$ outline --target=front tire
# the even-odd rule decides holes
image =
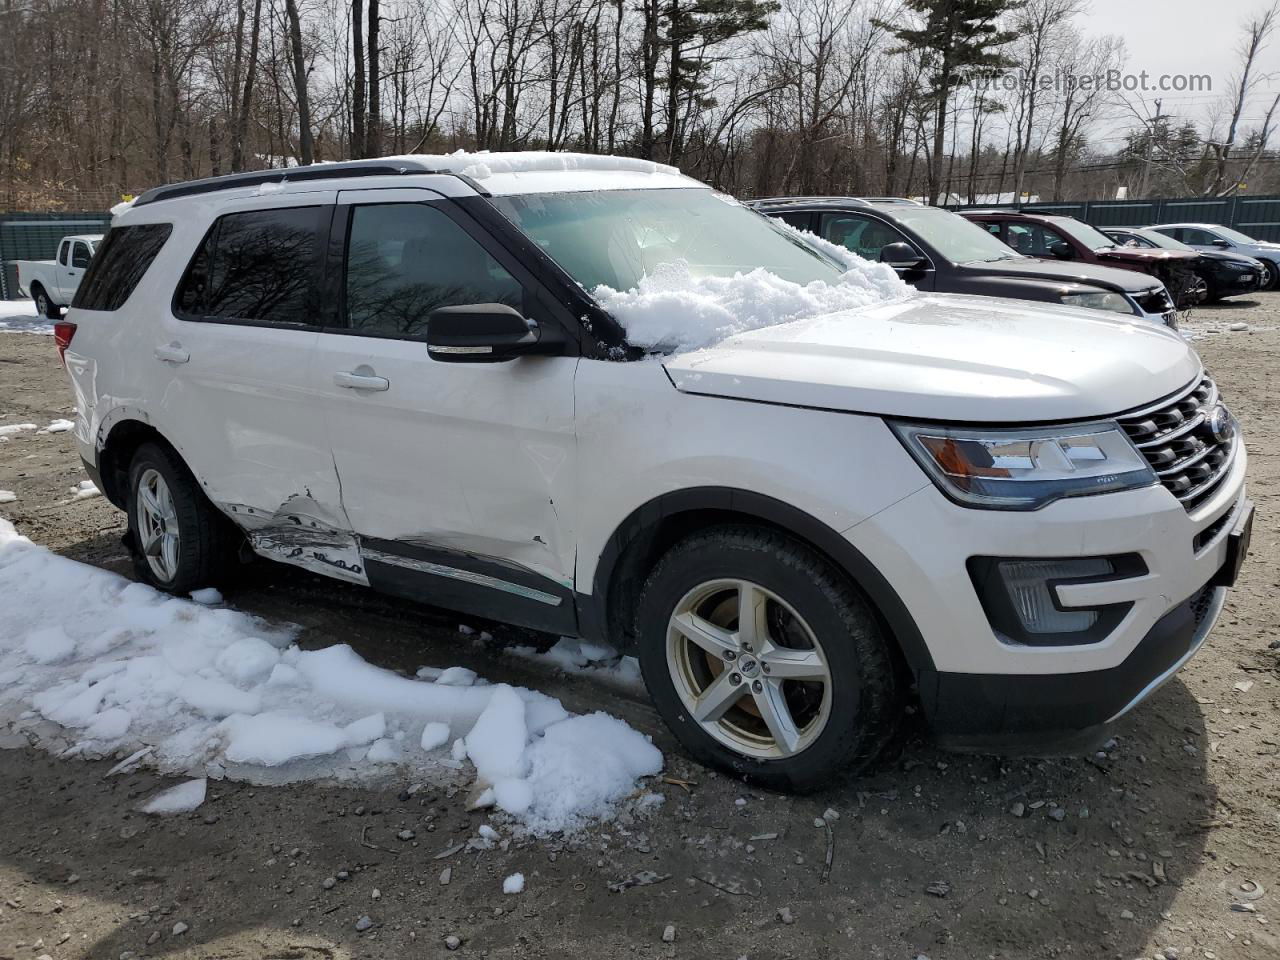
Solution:
[[[1266,291],[1275,290],[1280,284],[1280,269],[1275,262],[1264,260],[1262,262],[1266,271],[1258,290]]]
[[[193,475],[172,451],[156,443],[146,443],[139,447],[132,461],[129,472],[128,516],[130,541],[136,571],[140,579],[165,592],[184,595],[192,590],[222,583],[234,562],[234,538],[229,521],[218,512],[200,490]]]
[[[899,684],[887,637],[857,587],[812,549],[778,531],[746,526],[727,526],[701,532],[674,546],[659,562],[646,582],[638,607],[639,657],[645,682],[662,717],[682,744],[698,761],[745,780],[773,788],[807,792],[826,787],[869,766],[892,735],[899,715]]]
[[[33,301],[38,313],[48,319],[57,320],[61,318],[61,309],[53,303],[42,286],[36,285],[32,291]]]

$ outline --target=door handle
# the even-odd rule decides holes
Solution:
[[[154,356],[158,359],[167,362],[178,364],[186,363],[190,360],[190,356],[189,352],[182,348],[180,344],[173,342],[168,344],[156,346],[154,349]]]
[[[337,386],[350,389],[373,391],[379,392],[388,390],[391,382],[386,378],[373,375],[371,369],[368,374],[360,372],[337,372],[334,376],[334,382]],[[368,370],[369,368],[363,367],[359,370]]]

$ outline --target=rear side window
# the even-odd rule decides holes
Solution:
[[[72,302],[72,308],[106,311],[118,310],[123,305],[146,273],[172,232],[171,224],[140,224],[131,226],[111,227],[87,270]]]
[[[316,282],[322,241],[332,209],[327,205],[242,212],[220,217],[199,248],[179,286],[175,302],[180,314],[193,318],[270,323],[291,326],[316,324],[317,320]]]

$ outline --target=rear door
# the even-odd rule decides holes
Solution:
[[[150,346],[156,367],[168,378],[160,396],[166,429],[214,502],[246,530],[254,549],[265,556],[358,583],[367,582],[340,503],[337,478],[311,364],[326,305],[318,288],[335,194],[334,190],[226,202],[194,255],[178,287],[161,336]]]
[[[443,363],[430,359],[425,341],[428,314],[440,306],[504,302],[543,324],[556,324],[555,308],[539,299],[539,286],[523,267],[459,209],[427,189],[342,191],[339,197],[332,268],[340,326],[320,333],[316,353],[317,384],[324,397],[313,412],[326,424],[341,485],[343,506],[359,539],[371,583],[380,588],[538,628],[567,631],[573,628],[575,434],[573,393],[576,355],[528,357],[498,363]]]

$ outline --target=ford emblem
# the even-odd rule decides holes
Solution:
[[[1219,403],[1208,413],[1207,418],[1209,429],[1215,441],[1220,444],[1224,444],[1228,442],[1234,437],[1236,430],[1235,422],[1233,417],[1224,405]]]

